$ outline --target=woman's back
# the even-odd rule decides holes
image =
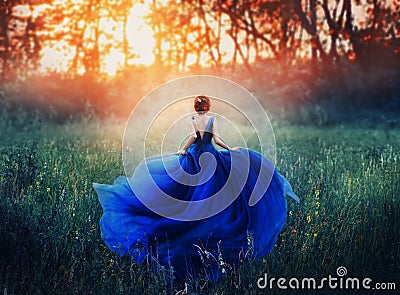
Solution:
[[[213,127],[214,117],[210,116],[202,115],[200,116],[192,116],[191,119],[193,126],[192,132],[194,131],[196,134],[197,138],[194,144],[203,143],[211,143],[212,138],[213,136],[212,131]]]
[[[202,136],[208,124],[211,117],[212,116],[206,115],[196,115],[191,117],[192,123],[195,129],[199,131]]]

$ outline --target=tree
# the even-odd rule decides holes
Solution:
[[[0,47],[1,69],[1,75],[3,79],[10,78],[14,76],[28,71],[37,65],[40,51],[40,44],[36,33],[40,23],[39,19],[34,19],[32,5],[45,3],[45,1],[28,1],[24,2],[8,0],[5,0],[0,2]]]
[[[371,65],[384,67],[395,68],[400,66],[400,6],[398,2],[394,1],[392,7],[383,5],[384,3],[377,0],[372,0],[372,3],[366,7],[368,15],[368,18],[365,23],[361,24],[362,27],[355,26],[354,30],[350,34],[350,38],[354,54],[356,59],[361,64],[368,67]]]
[[[0,7],[0,55],[2,64],[1,65],[1,70],[2,78],[5,79],[9,69],[9,57],[10,51],[9,32],[8,34],[9,28],[9,23],[11,16],[12,9],[16,3],[16,1],[2,1]]]
[[[251,72],[254,61],[261,62],[266,59],[277,61],[286,69],[300,56],[310,53],[309,57],[315,61],[322,61],[328,65],[347,56],[351,62],[356,58],[359,62],[368,63],[367,57],[377,52],[387,60],[394,59],[399,56],[400,6],[396,0],[390,6],[379,0],[195,0],[165,1],[151,0],[147,22],[151,27],[156,41],[153,52],[156,66],[173,66],[182,70],[192,65],[200,67],[201,63],[219,70],[224,62],[230,62],[233,69],[240,62]],[[118,57],[118,63],[115,67],[114,72],[129,66],[135,57],[127,32],[128,20],[134,6],[132,0],[67,0],[63,1],[41,0],[1,0],[0,5],[0,66],[2,78],[14,75],[22,77],[37,69],[44,53],[50,48],[65,55],[57,69],[67,76],[90,74],[98,77],[107,71],[105,61],[113,54]],[[230,61],[225,58],[221,48],[223,38],[230,38],[232,42],[232,56]],[[354,21],[354,9],[356,5],[363,5],[368,17],[362,25],[360,20]],[[27,13],[21,15],[15,12],[22,2]],[[40,14],[34,12],[36,8],[43,4],[47,4],[47,8]]]

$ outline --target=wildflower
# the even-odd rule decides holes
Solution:
[[[306,218],[308,223],[312,222],[311,221],[311,219],[310,214],[309,216],[308,214]]]
[[[313,234],[314,238],[318,236],[317,235],[319,234],[315,233]]]
[[[51,189],[49,187],[45,190],[48,192],[50,192]]]

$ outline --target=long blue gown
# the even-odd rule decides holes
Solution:
[[[245,253],[254,257],[264,257],[270,252],[286,220],[287,208],[285,195],[291,196],[298,202],[298,197],[294,194],[288,181],[274,169],[272,163],[260,154],[249,149],[241,149],[237,151],[217,151],[212,143],[212,131],[213,117],[211,117],[202,137],[197,129],[197,138],[184,155],[179,156],[174,154],[147,158],[135,169],[134,175],[130,178],[119,176],[112,185],[93,183],[103,209],[103,215],[100,221],[101,235],[108,248],[121,256],[130,255],[134,262],[141,263],[147,255],[155,256],[163,267],[173,267],[175,278],[182,282],[187,279],[187,275],[212,279],[220,277],[223,271],[239,262]],[[146,201],[157,203],[160,198],[160,190],[174,198],[185,201],[195,201],[204,200],[222,190],[229,177],[234,180],[219,198],[231,198],[231,204],[222,211],[207,218],[194,218],[197,213],[205,210],[189,211],[188,206],[178,209],[179,213],[173,213],[180,218],[170,218],[161,215],[148,208],[134,192],[145,194]],[[205,166],[199,159],[201,155],[208,152],[216,159],[215,173],[206,181],[193,186],[187,183],[181,183],[170,173],[181,168],[188,174],[195,175]],[[237,189],[234,182],[244,178],[244,184]],[[266,175],[262,178],[257,182],[261,171]],[[228,196],[230,188],[235,196]],[[189,220],[192,215],[194,220]]]

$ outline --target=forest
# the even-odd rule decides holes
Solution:
[[[49,115],[56,112],[59,120],[90,110],[102,116],[112,114],[125,117],[141,97],[151,89],[171,79],[185,75],[202,74],[222,76],[241,83],[253,92],[270,110],[289,109],[290,116],[298,117],[298,110],[303,108],[314,113],[321,109],[331,110],[333,104],[343,110],[343,102],[348,105],[347,109],[354,107],[383,107],[392,110],[399,93],[398,72],[400,68],[400,6],[397,0],[299,0],[248,0],[242,1],[206,0],[183,0],[179,1],[157,0],[127,1],[123,0],[103,1],[98,0],[36,1],[6,0],[0,5],[0,91],[2,98],[12,108],[41,109],[42,113]],[[290,110],[297,110],[294,115]]]

